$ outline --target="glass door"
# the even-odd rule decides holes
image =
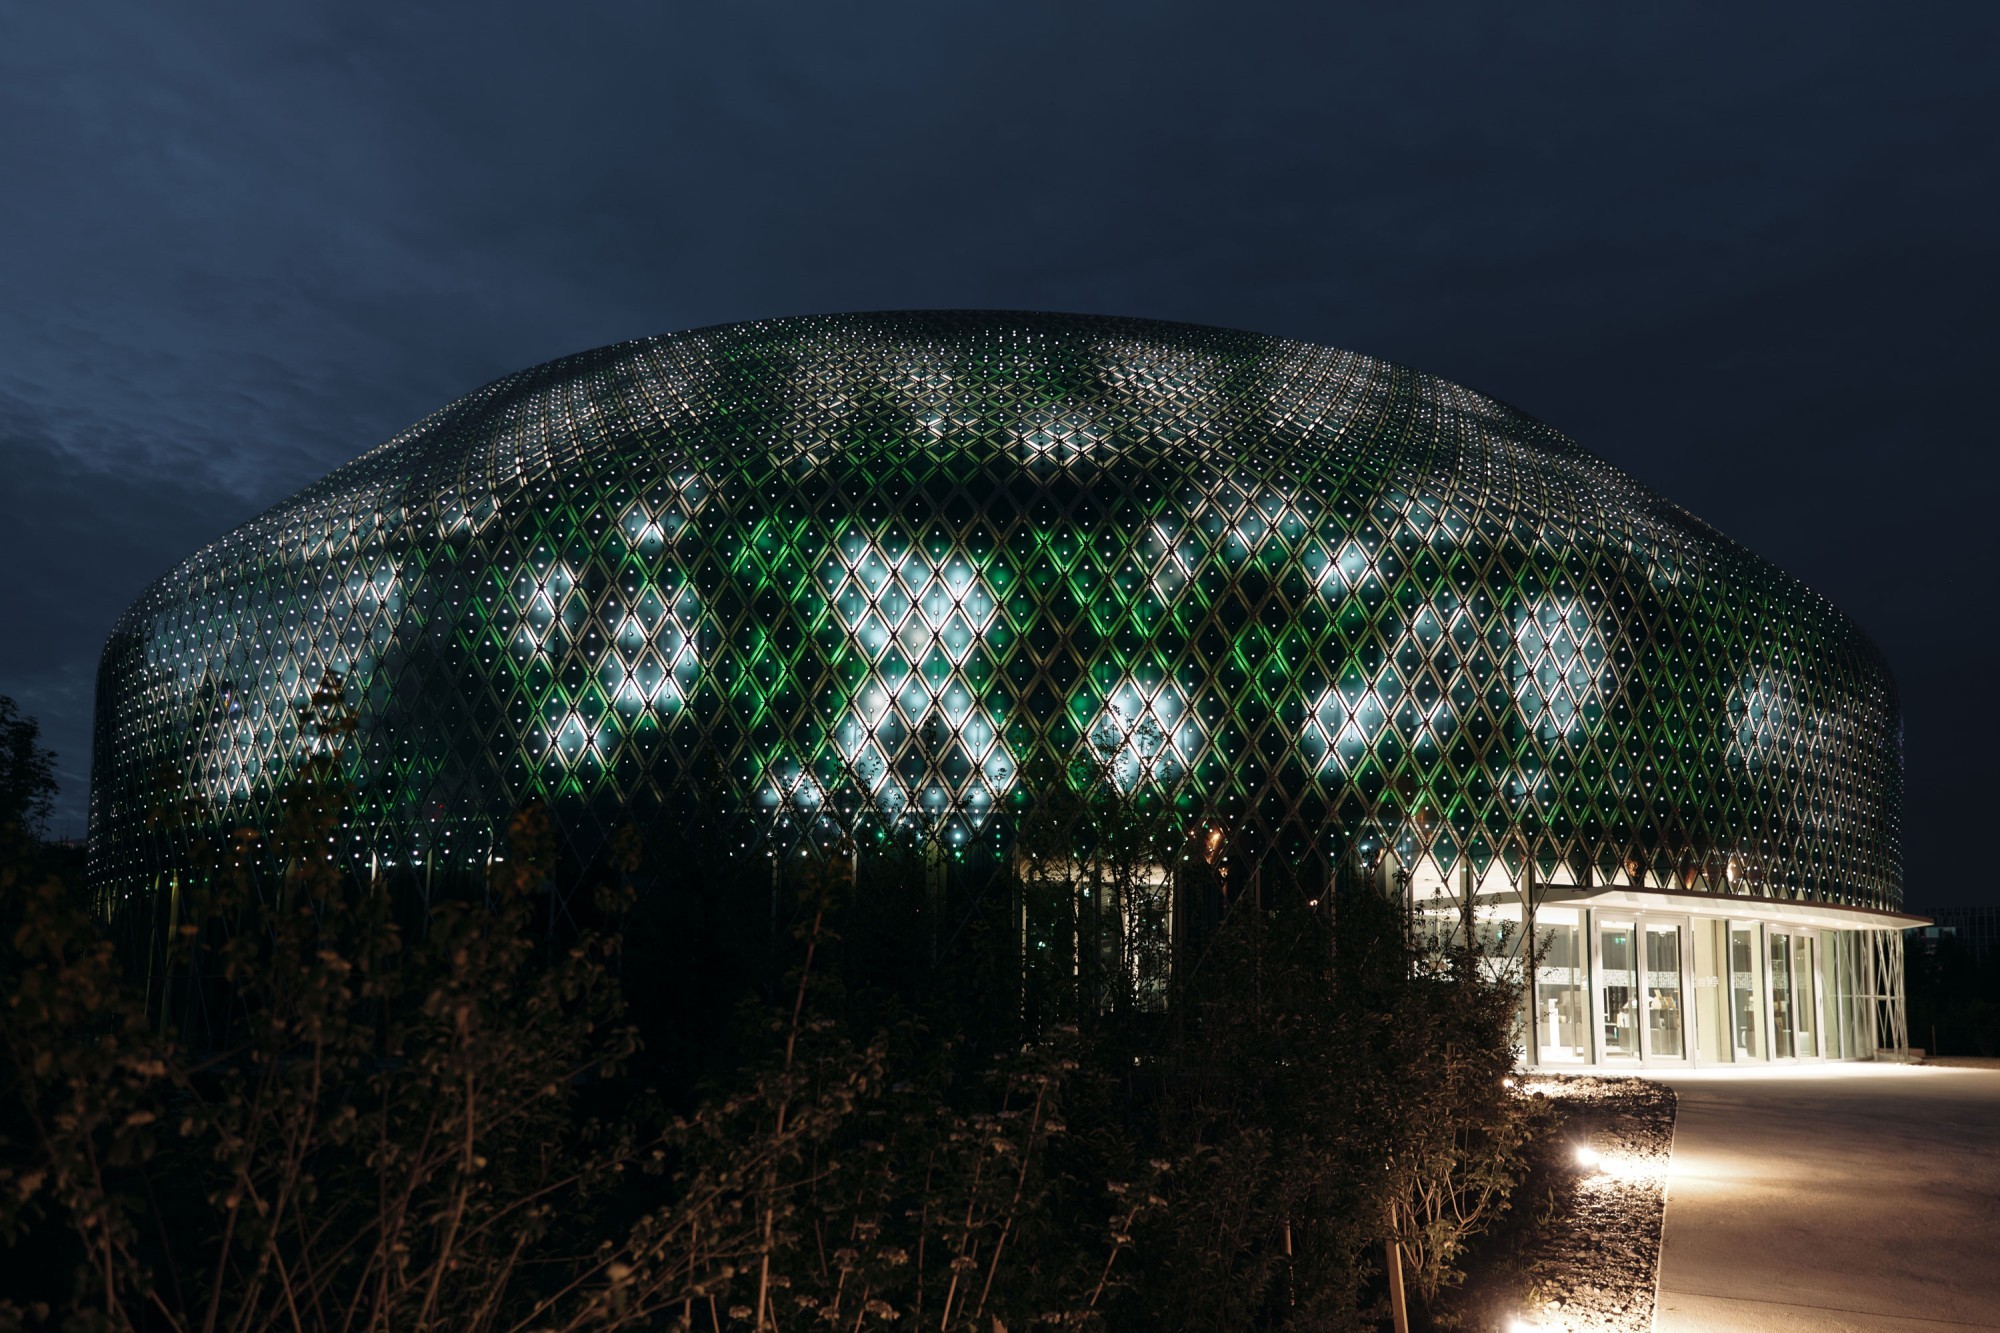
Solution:
[[[1762,1051],[1759,1036],[1762,990],[1757,938],[1758,927],[1753,924],[1732,924],[1729,930],[1729,974],[1734,1058],[1738,1061],[1762,1059]]]
[[[1638,1060],[1641,1054],[1639,1028],[1638,944],[1635,923],[1604,921],[1599,926],[1602,1035],[1601,1060]]]
[[[1683,954],[1681,925],[1645,919],[1643,925],[1646,1019],[1645,1054],[1648,1059],[1684,1059],[1686,1055],[1683,998]]]
[[[1588,994],[1584,954],[1587,938],[1580,926],[1580,909],[1553,907],[1538,913],[1537,932],[1543,939],[1543,951],[1537,960],[1537,982],[1534,1020],[1538,1063],[1588,1061]]]
[[[1794,1058],[1794,997],[1792,991],[1792,936],[1772,931],[1769,937],[1770,960],[1769,987],[1771,1010],[1771,1029],[1772,1057],[1777,1060]]]
[[[1773,1059],[1809,1059],[1819,1057],[1816,936],[1804,931],[1769,932],[1770,969],[1769,976],[1771,1042]]]
[[[1796,1048],[1799,1058],[1816,1058],[1820,1053],[1817,1031],[1818,1003],[1816,982],[1818,953],[1815,935],[1802,933],[1796,937],[1794,952],[1795,993],[1794,1008],[1797,1025]]]
[[[1593,984],[1588,991],[1597,1041],[1595,1060],[1598,1064],[1677,1062],[1689,1059],[1688,925],[1685,919],[1656,917],[1647,912],[1622,915],[1592,912],[1581,938],[1592,946]],[[1539,998],[1549,1031],[1560,1032],[1564,1006],[1548,1003],[1565,997],[1551,985]]]

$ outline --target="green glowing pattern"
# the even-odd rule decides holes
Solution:
[[[962,846],[1005,842],[1007,803],[1032,757],[1095,748],[1124,783],[1154,780],[1185,808],[1232,822],[1243,845],[1309,858],[1339,829],[1425,827],[1439,867],[1520,856],[1580,877],[1640,869],[1647,882],[1893,906],[1899,901],[1900,758],[1895,690],[1878,654],[1848,620],[1808,590],[1534,421],[1455,385],[1348,353],[1222,330],[1066,316],[955,313],[808,318],[705,330],[583,353],[474,392],[203,551],[149,589],[116,628],[101,665],[92,849],[99,888],[130,892],[178,865],[184,826],[261,823],[299,743],[296,709],[324,670],[341,672],[363,721],[348,761],[362,792],[352,851],[392,863],[483,859],[510,807],[543,795],[585,856],[628,809],[663,820],[692,784],[717,785],[780,841],[811,833],[841,790]]]

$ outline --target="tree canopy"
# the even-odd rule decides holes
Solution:
[[[14,699],[0,694],[0,827],[14,825],[32,833],[39,833],[47,821],[57,788],[54,772],[55,754],[41,744],[38,720],[21,712]]]

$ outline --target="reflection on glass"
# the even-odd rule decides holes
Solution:
[[[1819,1054],[1815,1033],[1817,1008],[1815,991],[1816,953],[1814,936],[1802,935],[1797,938],[1795,949],[1795,1006],[1797,1037],[1797,1054],[1804,1059]]]
[[[1757,1038],[1758,972],[1754,926],[1741,926],[1730,929],[1730,958],[1731,1004],[1735,1053],[1738,1059],[1754,1059],[1762,1057]]]
[[[1682,1003],[1680,930],[1677,926],[1648,924],[1645,928],[1647,1035],[1649,1057],[1679,1058],[1684,1055]]]
[[[1540,1061],[1578,1061],[1587,1059],[1585,1006],[1586,1002],[1582,933],[1573,910],[1562,917],[1549,910],[1538,923],[1544,951],[1537,967],[1536,1015],[1537,1041]]]
[[[1791,936],[1775,933],[1770,936],[1770,980],[1773,1058],[1785,1059],[1794,1056],[1793,1033],[1793,1010],[1791,988]]]
[[[1600,928],[1600,949],[1603,971],[1602,993],[1604,1022],[1604,1058],[1637,1058],[1640,1053],[1637,1021],[1638,997],[1636,968],[1637,951],[1632,924],[1607,924]]]

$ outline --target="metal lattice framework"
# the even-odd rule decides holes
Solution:
[[[1126,320],[1008,313],[911,313],[791,319],[702,330],[591,351],[514,375],[467,396],[204,549],[151,587],[117,624],[101,664],[93,795],[92,869],[100,893],[138,892],[178,866],[193,828],[262,823],[303,746],[297,709],[326,671],[340,674],[361,721],[345,759],[360,790],[351,851],[392,862],[482,858],[511,807],[544,796],[582,855],[632,812],[663,818],[692,782],[725,792],[781,838],[810,833],[843,788],[890,820],[920,821],[956,848],[1006,840],[1008,801],[1033,755],[1093,748],[1120,775],[1235,822],[1239,843],[1300,859],[1322,853],[1333,830],[1403,826],[1422,809],[1427,848],[1445,874],[1532,852],[1544,872],[1893,908],[1900,898],[1898,705],[1889,671],[1859,630],[1819,596],[1531,418],[1451,383],[1350,353],[1233,331]]]

